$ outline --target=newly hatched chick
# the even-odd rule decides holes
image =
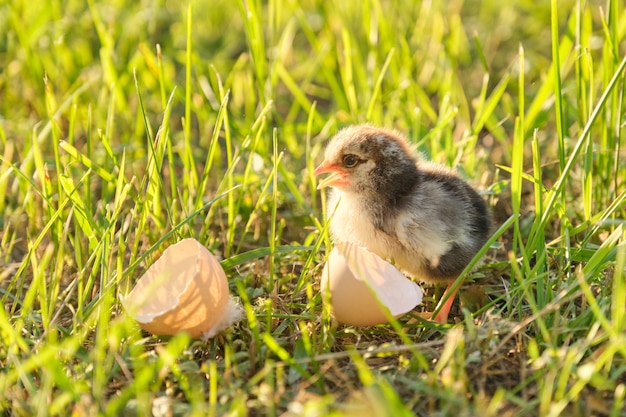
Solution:
[[[397,132],[368,125],[356,125],[341,130],[328,144],[324,160],[314,171],[315,175],[332,173],[319,183],[319,188],[329,186],[334,189],[328,198],[328,210],[331,215],[330,233],[335,241],[349,241],[364,247],[382,257],[394,262],[397,267],[415,278],[428,282],[453,282],[488,239],[491,226],[491,218],[485,202],[472,188],[451,170],[443,166],[421,160],[412,150],[406,140]],[[440,322],[446,322],[455,294],[452,294],[435,319]]]

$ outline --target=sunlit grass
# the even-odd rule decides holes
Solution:
[[[188,4],[50,2],[33,7],[21,0],[0,4],[0,300],[0,410],[7,415],[223,415],[399,415],[626,416],[626,292],[624,102],[626,16],[622,2],[608,0],[601,6],[574,1],[529,5],[493,1],[439,2],[192,1]],[[454,310],[455,325],[434,325],[412,312],[388,325],[362,329],[334,324],[320,297],[318,279],[330,243],[324,218],[328,217],[312,172],[328,140],[340,126],[367,121],[402,130],[428,158],[454,167],[487,197],[495,216],[494,242],[461,287],[463,305]],[[210,341],[192,340],[185,334],[165,339],[143,334],[118,301],[167,246],[185,237],[194,237],[222,259],[232,293],[242,304],[246,318]],[[423,310],[436,308],[430,290]]]

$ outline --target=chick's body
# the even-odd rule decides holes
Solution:
[[[330,229],[334,241],[349,241],[364,247],[384,258],[393,261],[397,267],[419,280],[430,282],[448,282],[456,278],[488,239],[491,224],[489,212],[482,198],[451,170],[439,165],[423,161],[411,150],[405,139],[395,132],[366,125],[359,125],[343,129],[331,141],[327,148],[324,161],[315,173],[332,172],[331,176],[319,184],[334,187],[328,199],[328,213],[332,215]]]

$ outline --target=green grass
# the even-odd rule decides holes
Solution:
[[[626,13],[622,2],[391,1],[339,2],[277,0],[164,2],[45,2],[35,7],[21,0],[0,3],[0,366],[0,413],[6,415],[220,415],[533,416],[626,416],[626,158],[625,141]],[[325,143],[340,126],[366,121],[400,129],[430,158],[454,167],[487,196],[499,228],[482,264],[467,276],[453,313],[455,324],[436,326],[411,313],[388,325],[362,329],[333,324],[319,294],[319,277],[330,243],[325,225],[324,196],[317,191],[312,169],[321,159]],[[245,319],[210,341],[192,340],[183,334],[166,339],[144,334],[118,301],[167,246],[185,237],[194,237],[223,259],[232,293],[244,307]],[[429,296],[421,310],[433,310],[436,300]]]

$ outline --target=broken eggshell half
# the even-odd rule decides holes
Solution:
[[[322,296],[325,302],[330,303],[331,314],[339,323],[357,326],[369,326],[379,324],[388,323],[391,316],[398,317],[408,312],[421,303],[423,296],[421,288],[414,282],[405,277],[398,269],[375,254],[360,246],[346,242],[340,242],[331,252],[322,272],[321,285]]]
[[[133,316],[143,329],[156,335],[172,335],[185,331],[192,337],[212,337],[241,318],[241,309],[229,296],[228,284],[225,273],[217,258],[207,249],[194,239],[185,239],[165,249],[162,255],[141,277],[132,291],[121,300],[127,312]]]

